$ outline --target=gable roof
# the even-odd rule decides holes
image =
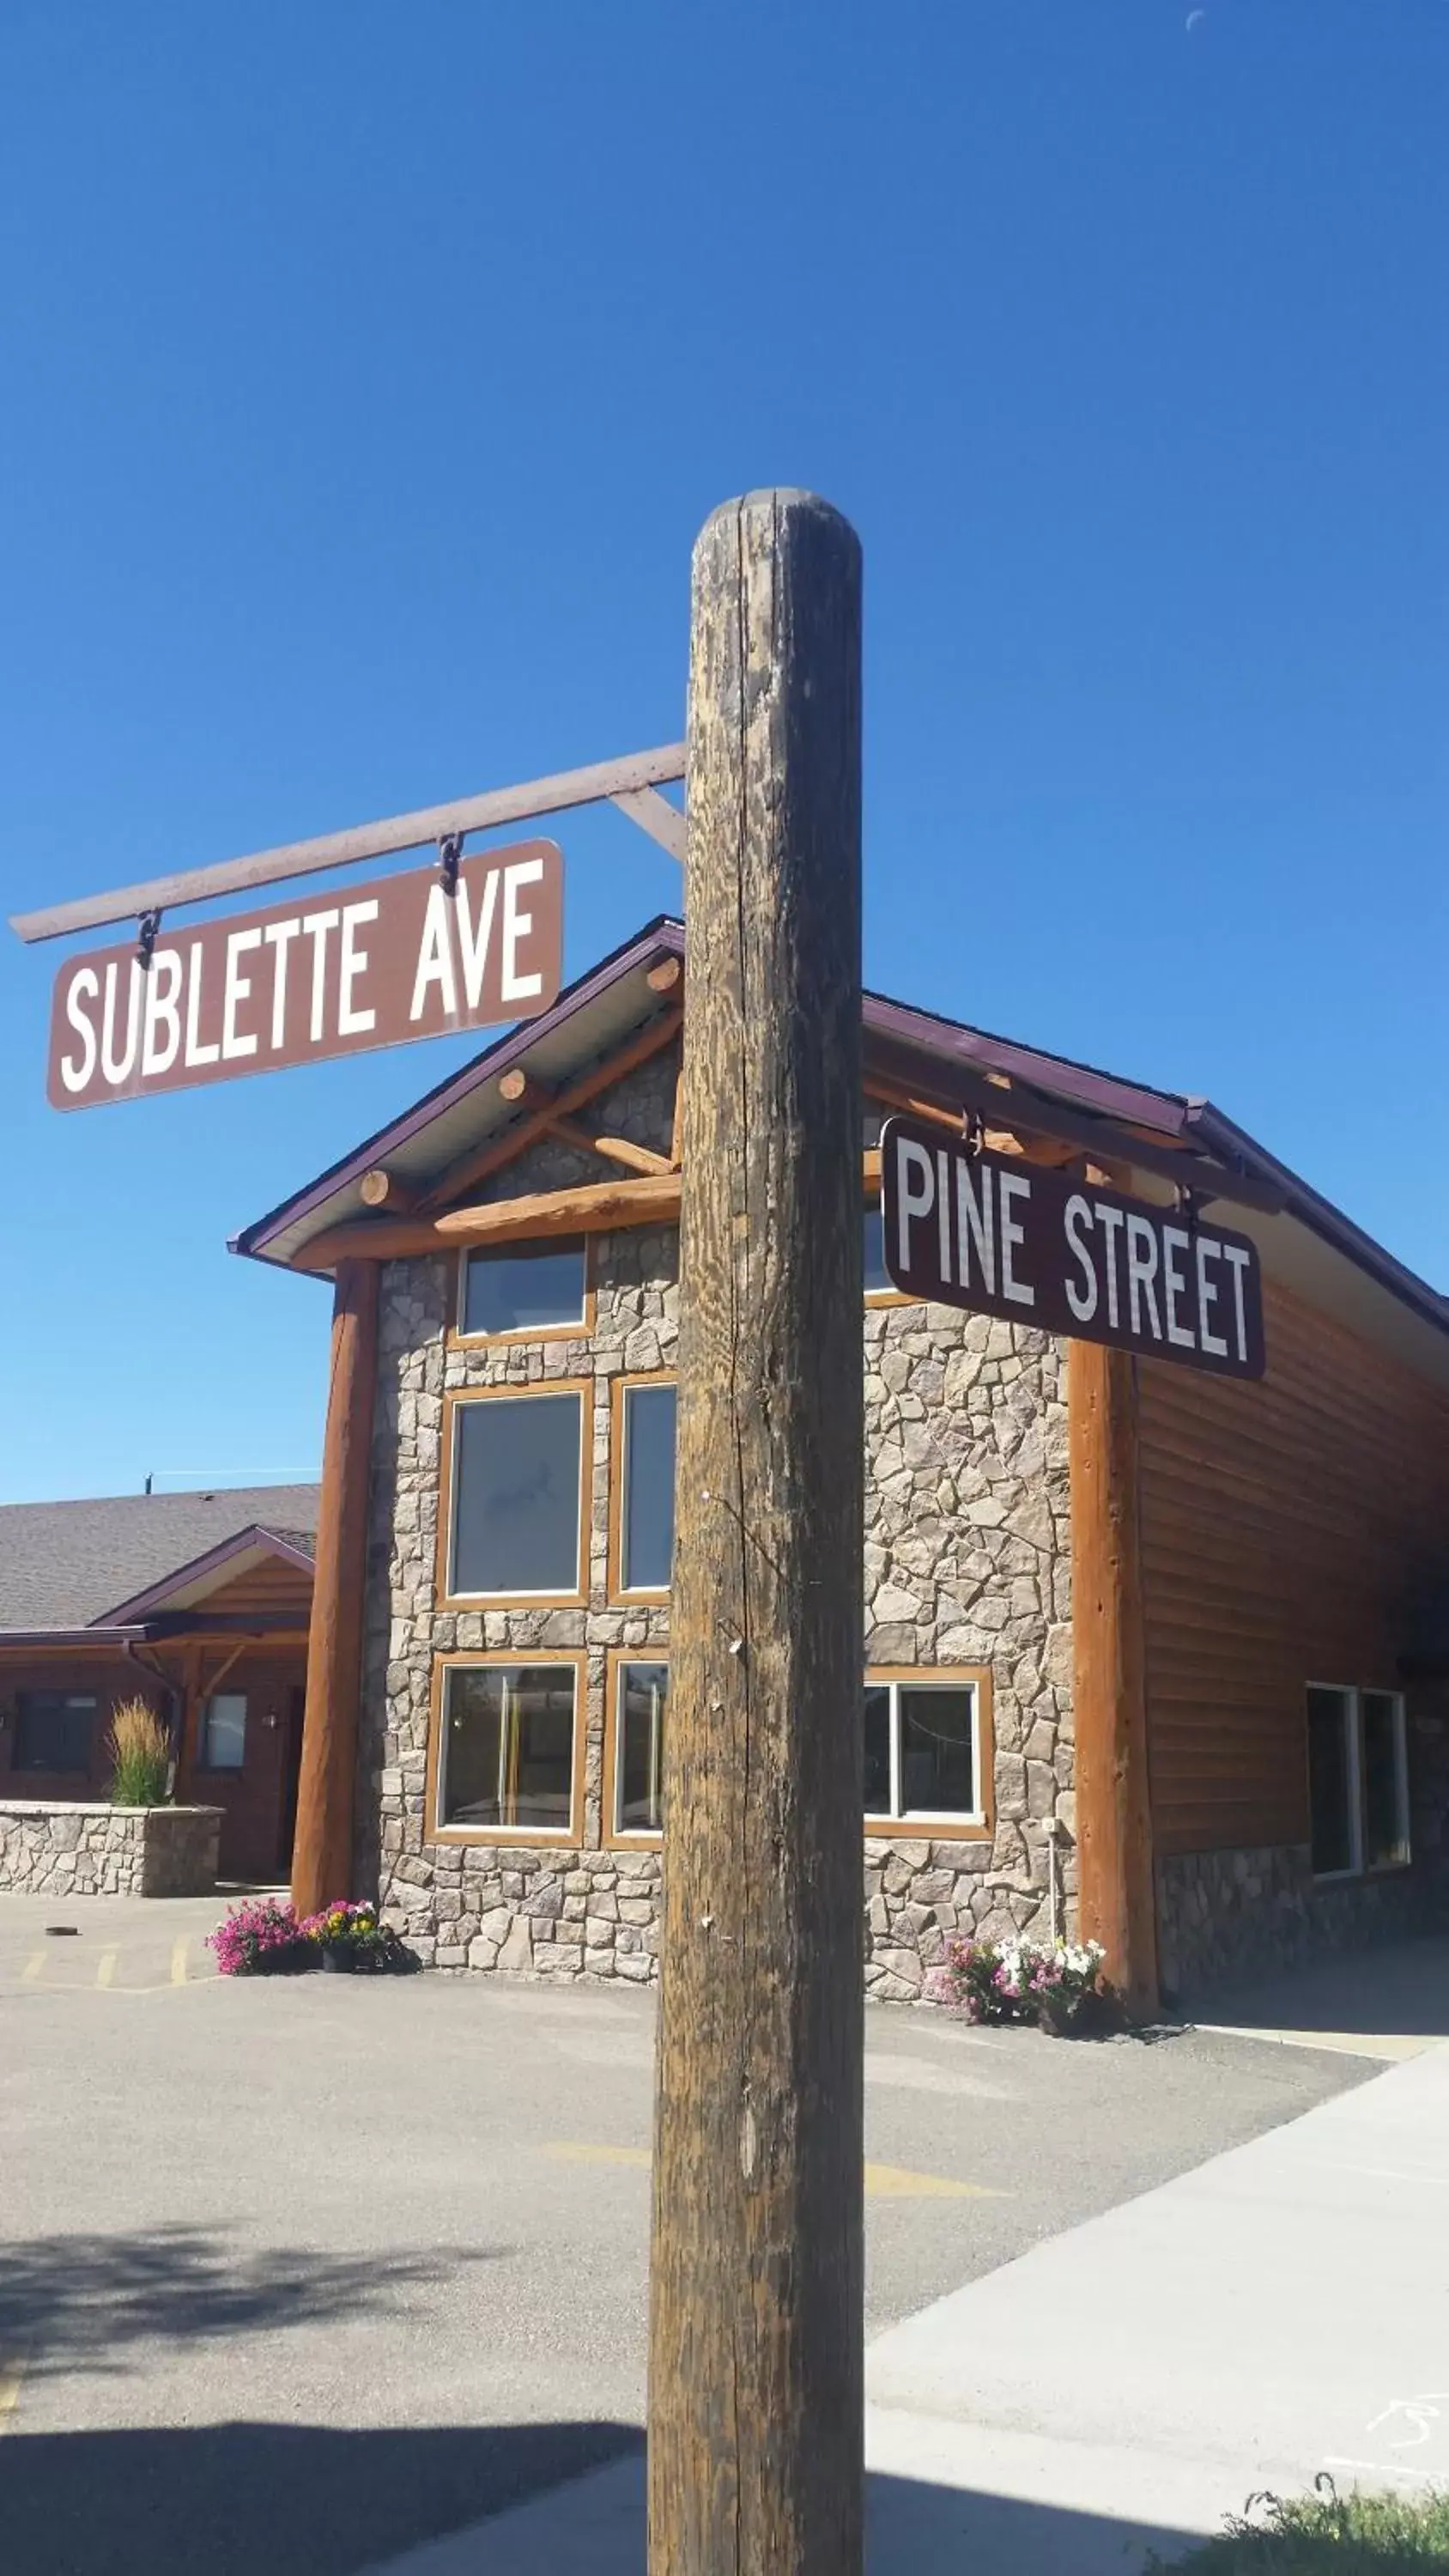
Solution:
[[[309,1562],[317,1521],[319,1487],[300,1485],[0,1506],[0,1642],[7,1632],[65,1631],[132,1624],[144,1616],[146,1607],[203,1572],[264,1540],[299,1564]]]
[[[986,1084],[992,1117],[1000,1126],[1073,1138],[1084,1150],[1188,1181],[1211,1198],[1213,1176],[1241,1185],[1257,1216],[1235,1206],[1232,1221],[1258,1238],[1269,1268],[1449,1384],[1449,1302],[1207,1100],[1134,1082],[868,991],[863,1002],[866,1069],[887,1070],[945,1105],[962,1105]],[[232,1251],[287,1267],[316,1235],[369,1214],[359,1189],[364,1174],[379,1165],[420,1191],[434,1184],[463,1157],[504,1134],[520,1112],[500,1094],[499,1077],[516,1068],[553,1087],[610,1055],[678,1000],[649,986],[651,968],[684,955],[684,924],[661,915],[563,991],[549,1011],[505,1034],[350,1153],[232,1238]]]

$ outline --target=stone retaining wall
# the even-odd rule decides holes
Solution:
[[[207,1894],[215,1888],[222,1810],[208,1807],[140,1809],[105,1804],[8,1801],[0,1803],[0,1889],[55,1896],[110,1895],[165,1897]]]

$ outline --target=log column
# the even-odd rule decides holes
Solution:
[[[1134,2013],[1150,2017],[1158,2005],[1152,1821],[1149,1787],[1139,1519],[1136,1361],[1130,1353],[1078,1342],[1069,1344],[1069,1423],[1077,1833],[1081,1935],[1105,1944],[1108,1971]]]
[[[337,1264],[303,1737],[292,1867],[292,1898],[301,1915],[352,1895],[353,1803],[360,1694],[372,1426],[374,1407],[380,1270],[378,1262],[347,1258]]]
[[[665,1789],[665,1891],[655,2130],[649,2432],[649,2569],[660,2576],[860,2576],[862,2488],[862,1576],[863,1512],[860,859],[860,553],[848,524],[811,495],[767,491],[724,506],[695,547],[690,691],[677,1487]]]

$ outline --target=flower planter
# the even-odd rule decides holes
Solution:
[[[354,1973],[356,1965],[355,1958],[349,1949],[337,1945],[323,1944],[320,1948],[320,1960],[323,1971],[329,1973]]]

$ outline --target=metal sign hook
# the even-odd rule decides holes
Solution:
[[[444,893],[450,898],[456,895],[460,865],[463,853],[463,833],[455,832],[441,836],[438,843],[440,879]]]

